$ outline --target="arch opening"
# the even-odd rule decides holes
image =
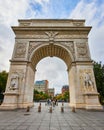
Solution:
[[[45,57],[47,58],[42,58],[44,59],[40,60],[36,67],[35,82],[37,81],[48,80],[49,86],[47,87],[52,88],[56,89],[55,90],[55,94],[61,93],[61,89],[63,85],[67,85],[69,84],[68,79],[67,67],[64,61],[59,58],[55,57],[51,58],[49,57]]]
[[[67,85],[68,87],[69,85],[68,73],[67,71],[71,65],[72,61],[72,59],[69,53],[64,47],[57,45],[52,44],[48,44],[38,48],[39,49],[36,49],[31,57],[31,61],[32,67],[35,72],[35,77],[34,81],[43,81],[48,80],[49,82],[49,86],[47,87],[52,88],[53,88],[55,92],[54,91],[54,96],[59,93],[63,95],[61,90],[63,86]],[[44,61],[46,58],[47,60],[46,64],[47,68],[46,66],[46,71],[45,73],[45,68],[43,68],[45,66],[42,66],[41,75],[41,76],[38,80],[37,75],[38,72],[39,74],[38,68],[38,64],[39,66],[40,62]],[[59,65],[55,66],[57,68],[54,68],[54,60],[59,63]],[[68,102],[69,100],[69,96],[67,100]],[[60,63],[58,62],[61,62],[61,66],[60,67]],[[69,89],[68,92],[69,94]],[[52,77],[54,78],[51,78]]]
[[[36,66],[40,60],[44,58],[49,56],[52,57],[57,57],[61,59],[66,63],[67,67],[68,70],[72,62],[72,59],[68,51],[64,48],[58,45],[50,44],[48,45],[46,45],[41,47],[34,51],[33,55],[32,55],[30,60],[31,62],[32,67],[33,67],[35,70]]]

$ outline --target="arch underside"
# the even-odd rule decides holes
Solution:
[[[51,44],[48,45],[44,45],[46,46],[41,47],[35,51],[31,59],[31,63],[33,68],[34,68],[35,70],[36,66],[40,60],[44,58],[49,56],[52,57],[54,56],[59,58],[62,59],[66,64],[68,69],[71,64],[72,60],[70,55],[68,51],[62,47],[57,45]]]

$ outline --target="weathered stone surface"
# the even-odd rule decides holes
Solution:
[[[38,20],[19,20],[19,26],[13,27],[12,28],[16,36],[14,49],[13,54],[11,61],[10,70],[7,83],[6,90],[4,94],[5,95],[3,103],[0,108],[1,109],[6,109],[25,108],[28,106],[33,106],[33,93],[34,85],[35,71],[37,63],[43,58],[47,56],[51,56],[51,57],[55,56],[60,58],[66,63],[68,70],[69,81],[70,91],[70,106],[73,106],[77,108],[94,109],[101,109],[101,105],[99,104],[98,97],[94,75],[93,71],[93,67],[90,55],[90,53],[88,45],[88,35],[91,28],[92,27],[86,26],[85,25],[85,20],[48,20],[45,19],[43,20],[36,19]]]

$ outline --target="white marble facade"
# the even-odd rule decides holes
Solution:
[[[15,34],[15,42],[13,54],[11,60],[10,68],[6,89],[4,95],[4,100],[0,108],[1,109],[8,109],[25,108],[28,106],[32,107],[33,105],[33,94],[34,82],[36,67],[37,63],[43,58],[49,56],[55,56],[61,58],[66,64],[68,69],[68,73],[70,90],[70,105],[71,107],[88,109],[100,109],[102,108],[99,102],[98,97],[98,92],[97,92],[95,80],[93,70],[93,65],[91,59],[88,43],[88,35],[91,29],[91,27],[89,26],[85,26],[85,20],[70,20],[60,19],[62,20],[54,19],[32,19],[30,20],[19,20],[19,25],[12,28]]]

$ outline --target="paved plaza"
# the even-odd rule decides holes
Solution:
[[[61,109],[62,103],[59,103],[58,106],[53,107],[53,110],[51,114],[49,111],[49,106],[45,106],[45,102],[41,104],[42,108],[42,110],[39,114],[38,109],[39,103],[35,103],[34,109],[33,107],[32,109],[31,107],[30,112],[26,112],[26,109],[21,109],[13,111],[0,111],[0,130],[104,130],[104,112],[98,111],[91,111],[81,110],[77,109],[75,113],[71,111],[71,110],[68,105],[68,103],[64,103],[64,113],[61,112]]]

